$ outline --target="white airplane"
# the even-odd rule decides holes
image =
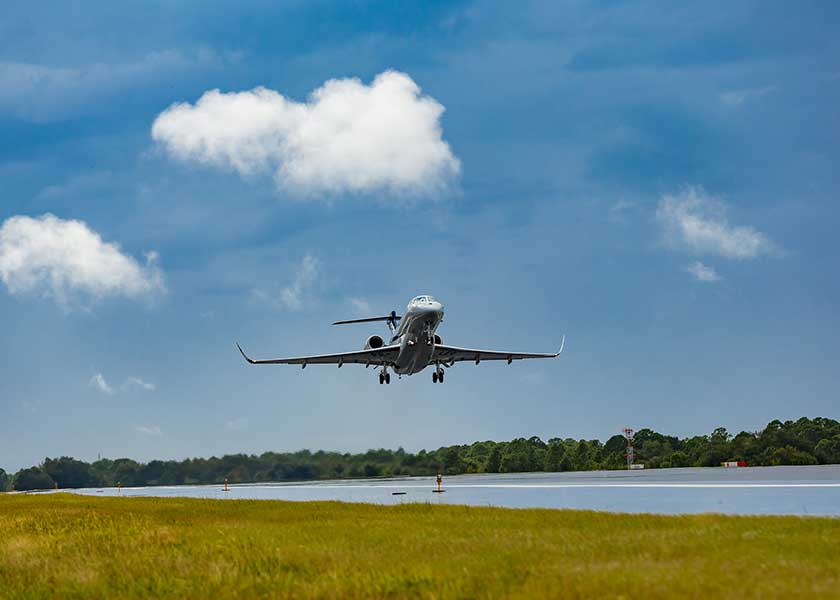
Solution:
[[[509,364],[514,360],[534,358],[556,358],[563,352],[565,336],[557,353],[531,353],[479,350],[445,345],[436,331],[444,316],[443,305],[431,296],[422,295],[414,298],[409,302],[404,316],[397,315],[395,311],[387,316],[338,321],[332,325],[386,321],[391,332],[391,340],[387,345],[382,337],[374,334],[367,339],[363,350],[332,354],[287,358],[254,360],[247,356],[238,343],[239,351],[249,364],[287,364],[300,365],[303,369],[309,364],[336,364],[340,368],[347,363],[381,367],[379,374],[379,384],[390,384],[389,368],[400,376],[416,374],[432,365],[436,366],[431,379],[436,383],[444,383],[444,368],[450,368],[457,362],[473,360],[477,366],[482,360],[506,360]]]

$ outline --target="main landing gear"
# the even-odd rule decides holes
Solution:
[[[438,367],[435,370],[432,375],[432,379],[434,383],[444,383],[444,372],[442,368]]]
[[[390,384],[390,374],[388,373],[386,368],[383,368],[381,372],[379,374],[379,383],[380,385],[385,384]]]

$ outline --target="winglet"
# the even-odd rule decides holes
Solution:
[[[253,364],[256,362],[249,357],[248,357],[242,349],[240,345],[236,342],[237,347],[242,355],[248,363]]]
[[[559,356],[563,351],[565,343],[565,335],[563,335],[561,341],[561,345],[558,351],[555,355],[555,357]]]

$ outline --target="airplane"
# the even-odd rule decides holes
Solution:
[[[443,305],[430,295],[420,295],[410,300],[404,315],[398,315],[393,310],[390,315],[358,319],[337,321],[332,325],[339,325],[385,321],[391,333],[390,341],[386,344],[382,337],[375,334],[368,337],[363,350],[332,354],[272,359],[251,359],[237,342],[237,347],[247,362],[254,365],[279,364],[299,365],[303,368],[310,364],[335,364],[340,368],[345,364],[364,364],[366,368],[372,366],[379,367],[379,384],[390,384],[390,369],[400,376],[417,374],[430,365],[436,367],[431,377],[434,383],[444,383],[444,368],[450,368],[457,362],[474,361],[477,366],[482,360],[505,360],[509,365],[514,360],[537,358],[557,358],[563,351],[565,340],[564,335],[557,353],[532,353],[480,350],[445,345],[436,331],[443,319],[444,313]]]

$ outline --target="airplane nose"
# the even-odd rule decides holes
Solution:
[[[436,301],[432,301],[422,306],[421,309],[423,313],[431,315],[434,314],[438,314],[443,312],[443,307],[441,303]]]

